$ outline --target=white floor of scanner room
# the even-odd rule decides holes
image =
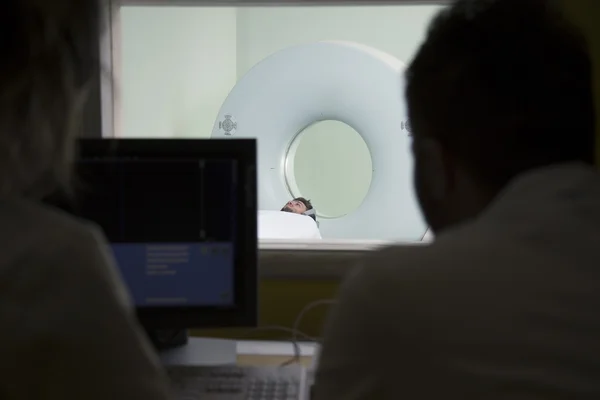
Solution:
[[[260,210],[258,213],[258,239],[322,239],[317,223],[309,216],[287,212],[277,211]]]

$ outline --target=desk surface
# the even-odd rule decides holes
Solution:
[[[256,355],[238,355],[237,359],[238,365],[270,366],[280,365],[292,358],[288,356]],[[300,358],[300,363],[307,368],[311,366],[312,361],[312,357],[306,356]]]
[[[237,341],[237,361],[239,365],[279,365],[291,359],[294,355],[294,347],[291,342],[279,341]],[[298,342],[301,356],[300,361],[305,367],[310,367],[314,356],[318,350],[318,346],[316,343],[304,342]]]
[[[187,345],[161,352],[160,356],[164,365],[221,365],[235,363],[242,365],[255,365],[260,366],[279,365],[291,360],[295,355],[296,348],[291,341],[239,341],[223,339],[203,338],[191,337]],[[318,344],[313,342],[296,342],[300,357],[300,362],[307,367],[311,367],[312,360],[318,357]]]

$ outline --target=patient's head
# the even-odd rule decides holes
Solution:
[[[424,215],[435,232],[476,216],[517,175],[532,169],[570,161],[594,162],[594,110],[593,106],[591,64],[585,41],[578,34],[546,0],[460,0],[439,13],[431,23],[426,38],[406,72],[406,95],[413,139],[413,151],[415,158],[415,186]]]
[[[285,206],[280,211],[287,212],[309,215],[311,217],[316,220],[315,212],[309,212],[314,209],[310,201],[302,197],[298,197],[287,202]]]
[[[98,5],[96,1],[86,0],[5,0],[0,15],[0,53],[2,57],[0,64],[0,197],[26,196],[31,197],[41,197],[55,189],[68,187],[76,137],[80,132],[80,122],[87,91],[98,68],[98,47],[93,45],[98,39]]]

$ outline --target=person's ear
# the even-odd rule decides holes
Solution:
[[[454,185],[454,179],[452,157],[440,142],[431,138],[419,138],[415,151],[422,153],[415,156],[417,163],[422,162],[417,167],[423,176],[423,184],[427,186],[426,190],[432,198],[439,201],[443,201]]]

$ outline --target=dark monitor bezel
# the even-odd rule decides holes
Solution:
[[[178,329],[201,328],[250,327],[256,326],[258,322],[258,271],[257,206],[256,151],[256,139],[154,139],[108,138],[103,139],[81,138],[79,142],[79,156],[83,158],[112,156],[193,157],[208,159],[233,159],[237,160],[238,176],[238,186],[242,189],[236,205],[238,218],[235,235],[234,296],[234,307],[137,307],[136,311],[140,322],[146,329]]]

